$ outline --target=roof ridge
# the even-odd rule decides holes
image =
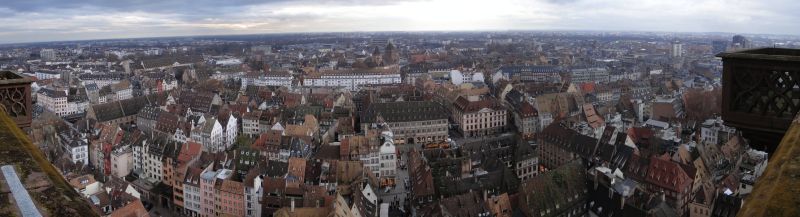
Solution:
[[[122,113],[122,117],[128,116],[125,113],[125,109],[123,108],[122,103],[123,100],[116,100],[118,101],[114,101],[118,104],[120,110]]]

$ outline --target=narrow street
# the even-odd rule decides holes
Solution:
[[[398,166],[396,180],[397,185],[390,189],[387,193],[385,188],[379,190],[378,194],[380,199],[384,203],[388,203],[395,207],[399,207],[402,211],[404,208],[406,198],[409,196],[410,190],[410,186],[406,186],[405,181],[407,179],[409,179],[409,174],[407,166],[408,152],[410,150],[419,148],[419,144],[405,144],[401,145],[396,145],[401,154],[400,160],[398,162]],[[401,165],[406,165],[405,169],[401,168]],[[408,210],[403,210],[405,211],[408,213]]]

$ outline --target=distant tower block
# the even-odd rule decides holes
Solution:
[[[750,40],[744,36],[740,35],[736,35],[732,37],[731,47],[735,50],[747,49],[752,48],[752,44]]]
[[[670,48],[671,54],[671,56],[675,58],[683,56],[682,55],[682,43],[679,41],[673,41],[671,44],[671,50]]]

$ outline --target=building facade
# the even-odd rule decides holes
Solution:
[[[132,150],[130,146],[120,146],[113,150],[111,154],[111,165],[112,163],[111,172],[112,175],[118,178],[122,178],[130,174],[130,172],[133,168],[133,157]]]
[[[203,146],[203,150],[214,153],[226,150],[225,141],[225,137],[222,126],[217,120],[216,118],[212,117],[204,118],[202,116],[198,122],[196,127],[192,129],[191,134],[191,140],[195,142],[201,143]]]
[[[609,73],[607,69],[603,67],[589,67],[585,68],[576,68],[571,70],[570,73],[571,82],[574,83],[599,82],[605,83],[609,81]]]
[[[402,83],[402,78],[399,70],[391,70],[389,71],[331,71],[319,73],[314,75],[310,75],[304,78],[303,83],[304,86],[319,87],[341,87],[352,91],[360,89],[361,86],[367,85],[398,84]]]
[[[523,65],[518,65],[516,66],[507,66],[501,67],[498,71],[496,75],[501,76],[506,79],[511,80],[518,80],[523,82],[540,83],[557,83],[561,81],[560,73],[563,72],[563,68],[556,66],[545,66]]]
[[[288,87],[292,86],[293,80],[293,76],[287,71],[272,71],[274,72],[269,72],[259,75],[246,75],[241,79],[242,84],[242,88],[246,88],[248,86],[281,86]]]
[[[507,120],[507,112],[496,99],[486,96],[481,98],[480,96],[472,96],[466,97],[460,96],[456,101],[452,107],[452,117],[459,126],[458,131],[465,137],[478,137],[492,135],[501,132],[506,128]]]
[[[64,116],[68,115],[69,111],[68,104],[68,99],[67,95],[64,91],[60,91],[44,88],[37,93],[37,101],[41,106],[50,111],[60,116]]]
[[[438,104],[434,102],[419,102],[409,101],[406,102],[372,103],[365,111],[361,118],[362,129],[368,129],[374,124],[381,124],[385,123],[391,130],[393,134],[394,142],[401,144],[440,142],[445,140],[448,135],[448,123],[446,110]]]

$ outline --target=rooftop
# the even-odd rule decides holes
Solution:
[[[409,101],[407,102],[372,103],[370,106],[361,117],[361,123],[376,123],[378,117],[382,117],[387,122],[403,122],[429,120],[447,119],[448,112],[438,104],[434,102],[419,102]]]

